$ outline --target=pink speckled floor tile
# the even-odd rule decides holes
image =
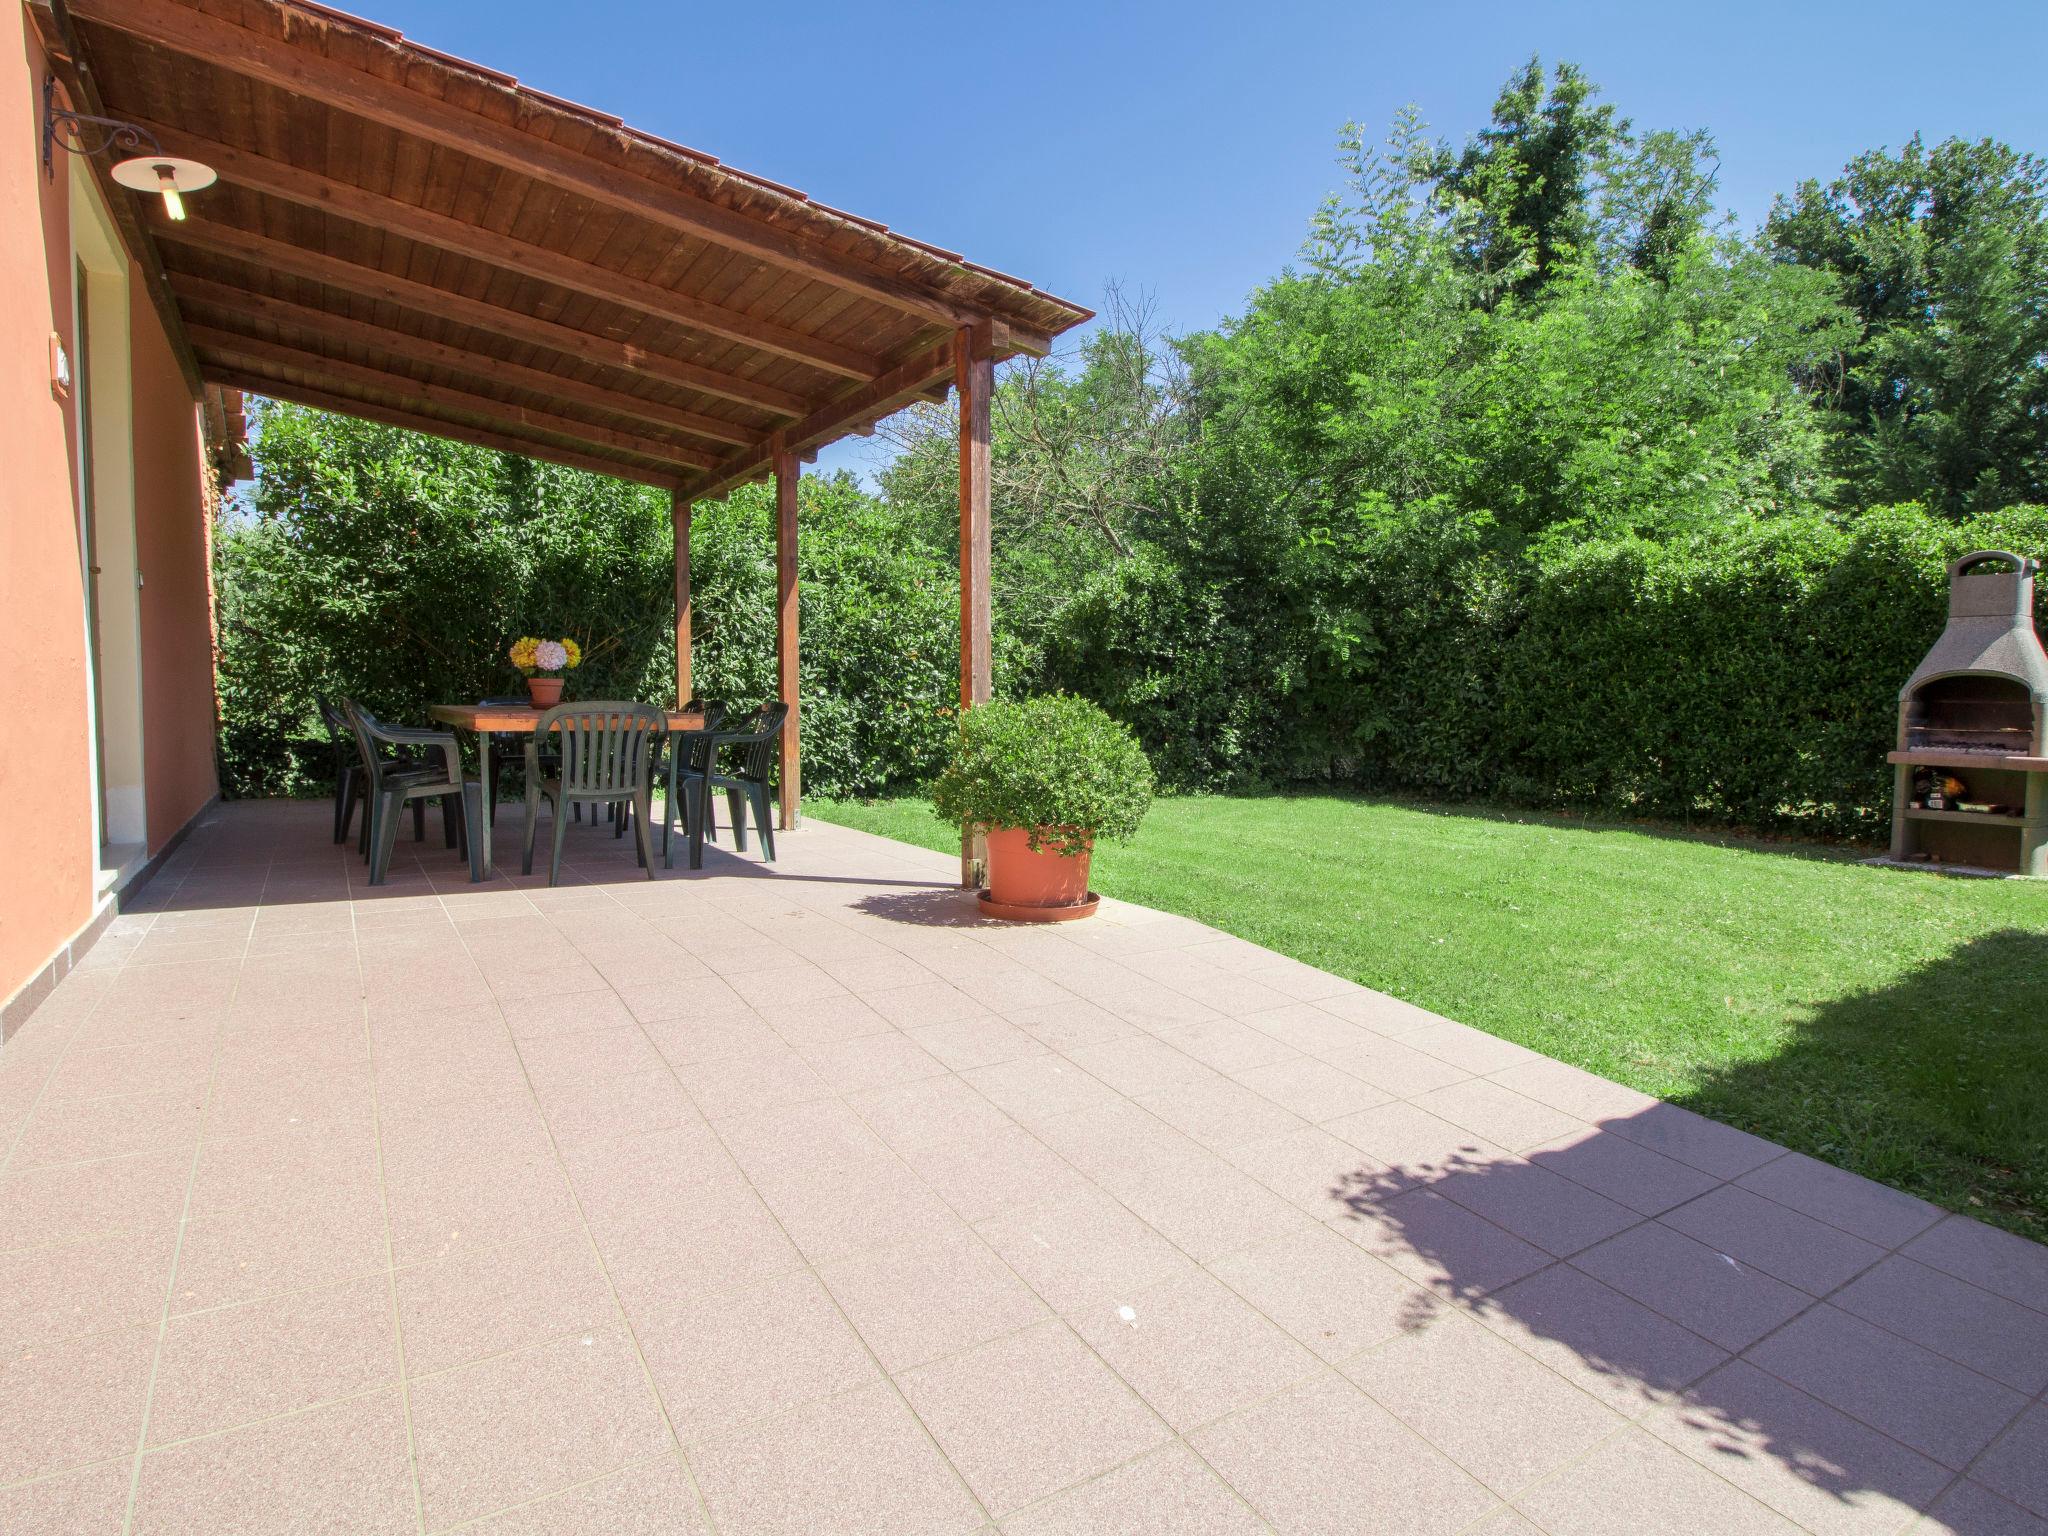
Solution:
[[[384,1269],[388,1264],[383,1206],[373,1188],[313,1196],[296,1188],[283,1188],[247,1205],[196,1215],[187,1222],[171,1293],[172,1312],[191,1311],[283,1292],[301,1290]]]
[[[1190,1443],[1274,1528],[1294,1536],[1366,1536],[1370,1533],[1455,1533],[1495,1503],[1494,1496],[1343,1378],[1325,1374],[1196,1432]]]
[[[976,1234],[961,1231],[875,1255],[826,1266],[819,1274],[886,1371],[904,1370],[974,1346],[1042,1320],[1048,1312],[1027,1286]]]
[[[1,1241],[18,1242],[25,1233],[41,1244],[174,1223],[180,1214],[193,1155],[189,1148],[181,1152],[159,1152],[92,1162],[59,1164],[0,1175],[0,1232],[10,1235]]]
[[[1002,1521],[1003,1536],[1265,1536],[1270,1528],[1225,1484],[1184,1446],[1176,1444],[1149,1454],[1093,1480],[1073,1487]]]
[[[0,1489],[0,1530],[31,1536],[119,1536],[125,1527],[134,1458],[130,1455],[100,1465]]]
[[[989,1511],[999,1516],[1116,1465],[1168,1438],[1168,1428],[1059,1321],[1050,1321],[897,1377],[913,1409]]]
[[[1197,1271],[1134,1294],[1121,1307],[1100,1306],[1074,1319],[1081,1336],[1169,1424],[1184,1433],[1279,1390],[1318,1371],[1317,1358],[1207,1272]]]
[[[587,1531],[594,1536],[709,1536],[710,1528],[703,1516],[699,1495],[679,1460],[673,1456],[625,1469],[563,1493],[553,1495],[486,1518],[469,1529],[481,1536],[564,1536]]]
[[[92,956],[0,1051],[0,1134],[19,1136],[0,1180],[0,1531],[119,1533],[136,1474],[135,1533],[599,1532],[627,1536],[1292,1536],[1740,1533],[2041,1533],[2048,1251],[1194,922],[1111,901],[1086,925],[988,924],[953,885],[954,860],[815,821],[787,838],[776,866],[717,848],[703,873],[640,872],[607,827],[578,829],[562,888],[507,873],[477,889],[438,841],[402,842],[391,885],[372,891],[319,804],[240,802],[210,811]],[[498,838],[516,849],[520,808],[505,806]]]
[[[706,1434],[753,1421],[878,1379],[878,1366],[815,1275],[808,1271],[796,1271],[756,1286],[687,1304],[666,1319],[641,1321],[636,1329],[650,1370],[678,1435],[687,1443]]]
[[[403,1407],[397,1390],[384,1390],[228,1433],[151,1451],[144,1456],[132,1530],[133,1536],[354,1536],[398,1536],[418,1529]]]
[[[1070,1316],[1101,1304],[1118,1305],[1136,1291],[1187,1272],[1193,1262],[1109,1196],[1094,1191],[1077,1199],[992,1219],[977,1229],[999,1255],[1054,1309]]]
[[[1794,1536],[1799,1526],[1636,1428],[1610,1441],[1564,1473],[1519,1496],[1516,1503],[1546,1530],[1582,1533],[1586,1536],[1694,1536],[1706,1530],[1724,1536]]]
[[[1339,1366],[1348,1379],[1479,1481],[1504,1497],[1577,1458],[1624,1425],[1621,1417],[1503,1338],[1452,1310],[1428,1328],[1408,1333],[1354,1356]],[[1458,1391],[1446,1392],[1447,1382],[1457,1382]]]
[[[828,1531],[854,1536],[964,1536],[985,1526],[985,1513],[896,1393],[881,1383],[806,1406],[786,1415],[711,1437],[693,1448],[691,1462],[722,1536],[819,1536]]]
[[[0,1425],[6,1425],[6,1464],[14,1477],[33,1477],[132,1451],[137,1443],[156,1345],[156,1328],[141,1327],[29,1345],[0,1358]]]
[[[431,1373],[483,1357],[536,1345],[565,1334],[608,1327],[616,1321],[615,1300],[588,1240],[579,1233],[516,1241],[493,1247],[466,1248],[450,1257],[399,1269],[394,1278],[408,1371],[415,1375]]]
[[[397,1382],[397,1344],[387,1277],[374,1275],[332,1287],[176,1317],[166,1327],[151,1405],[149,1443],[158,1445],[240,1425]]]
[[[60,1338],[155,1322],[162,1311],[177,1231],[170,1226],[154,1226],[131,1232],[0,1254],[0,1355]]]
[[[672,1441],[630,1339],[622,1329],[607,1329],[414,1380],[410,1390],[420,1489],[430,1530],[545,1495],[662,1453]]]

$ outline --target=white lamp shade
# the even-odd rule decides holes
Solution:
[[[147,154],[118,162],[111,169],[112,178],[121,185],[145,193],[161,193],[167,185],[183,194],[207,188],[217,180],[217,172],[200,161]]]

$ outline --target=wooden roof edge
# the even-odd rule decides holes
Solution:
[[[190,274],[173,273],[171,288],[181,303],[230,317],[231,326],[245,327],[250,320],[319,337],[325,343],[360,348],[379,358],[446,370],[487,386],[516,388],[546,398],[575,402],[609,413],[664,427],[727,449],[750,445],[759,434],[741,424],[649,398],[608,385],[593,383],[487,353],[449,345],[397,329],[294,303],[262,292]]]
[[[861,426],[898,410],[953,374],[957,342],[952,336],[925,348],[882,375],[784,429],[729,456],[721,466],[683,484],[679,494],[692,501],[717,499],[756,479],[770,467],[777,440],[785,450],[801,454],[856,431]]]
[[[482,87],[511,95],[518,129],[563,149],[558,141],[527,126],[528,117],[568,119],[619,145],[629,162],[624,168],[643,175],[629,160],[637,154],[680,174],[681,191],[704,198],[699,182],[736,185],[775,204],[767,213],[705,197],[706,201],[767,230],[785,234],[795,231],[813,239],[841,234],[865,250],[860,258],[837,252],[834,259],[924,288],[940,301],[1014,319],[1054,335],[1094,317],[1092,310],[873,221],[848,216],[801,193],[624,123],[611,115],[525,86],[509,75],[417,43],[399,31],[312,0],[251,0],[251,12],[266,12],[276,20],[275,39],[294,47],[288,16],[354,32],[370,44],[400,52],[430,76],[468,78]],[[166,0],[193,15],[222,20],[188,0]],[[76,8],[90,20],[107,21],[88,0]],[[900,259],[910,269],[894,271],[880,257]],[[409,72],[401,89],[420,94]],[[233,60],[220,59],[220,67],[234,71]],[[39,0],[62,8],[65,0]]]
[[[676,474],[712,468],[722,462],[716,454],[640,428],[566,415],[552,403],[547,408],[534,408],[470,389],[358,364],[322,352],[257,338],[231,329],[195,325],[190,332],[195,346],[218,361],[223,355],[261,370],[292,370],[311,379],[314,386],[342,396],[360,391],[383,392],[422,416],[439,416],[444,410],[471,418],[488,428],[515,437],[537,432],[595,452],[619,452],[667,466]]]
[[[263,376],[253,369],[218,363],[202,364],[201,373],[208,382],[245,389],[248,393],[448,439],[673,491],[682,479],[670,469],[562,447],[543,441],[510,435]]]

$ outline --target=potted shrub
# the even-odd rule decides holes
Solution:
[[[965,711],[955,751],[932,789],[933,810],[942,820],[981,831],[988,841],[988,888],[980,894],[983,910],[991,915],[1042,921],[1087,916],[1097,903],[1087,884],[1091,851],[1097,839],[1124,840],[1135,831],[1150,804],[1155,784],[1150,763],[1130,731],[1090,701],[1067,694],[994,702]]]

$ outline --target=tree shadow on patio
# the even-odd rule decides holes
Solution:
[[[1365,1157],[1331,1180],[1331,1224],[1424,1289],[1400,1324],[1423,1329],[1446,1299],[1664,1443],[1810,1530],[1896,1530],[1933,1508],[1927,1532],[2037,1528],[1965,1470],[2007,1495],[2024,1450],[1996,1442],[2048,1382],[2048,1254],[2020,1237],[1958,1221],[1907,1196],[1790,1155],[1733,1128],[1548,1062],[1539,1098],[1594,1127],[1543,1141],[1518,1156],[1449,1127],[1427,1157],[1385,1166]],[[1986,1147],[2042,1147],[2041,1068],[2038,979],[2048,972],[2048,934],[2009,930],[1981,938],[1883,988],[1817,1007],[1779,1057],[1731,1068],[1693,1096],[1698,1104],[1803,1104],[1813,1119],[1805,1138],[1774,1122],[1756,1129],[1828,1153],[1836,1135],[1878,1138],[1870,1162],[1912,1169],[1940,1159],[1992,1169]],[[1849,1068],[1874,1032],[1895,1034],[1899,1051],[1932,1051],[1931,1071],[1885,1093]],[[1996,1254],[1981,1270],[1957,1253]],[[1388,1106],[1395,1121],[1419,1106]]]

